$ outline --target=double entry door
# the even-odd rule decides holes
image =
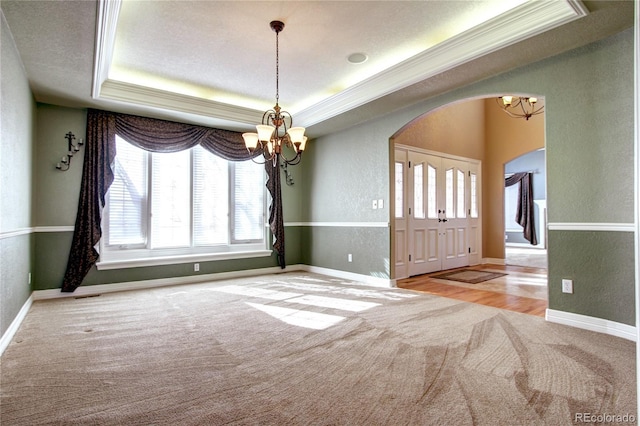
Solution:
[[[395,243],[396,277],[400,278],[476,264],[480,262],[481,229],[480,224],[480,165],[478,161],[450,157],[406,149],[396,151]]]

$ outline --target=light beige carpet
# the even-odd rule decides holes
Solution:
[[[0,361],[0,423],[4,425],[254,425],[570,425],[578,413],[636,414],[635,343],[622,339],[545,322],[540,318],[398,289],[377,289],[307,273],[289,273],[247,279],[108,294],[97,297],[36,302]]]

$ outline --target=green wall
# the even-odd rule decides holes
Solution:
[[[32,226],[32,196],[33,186],[32,169],[35,106],[20,58],[5,20],[4,15],[0,14],[1,25],[0,46],[0,168],[0,337],[4,334],[30,296],[29,274],[32,270],[32,253],[33,243],[30,231]]]
[[[66,149],[67,140],[63,136],[71,130],[79,139],[86,136],[86,110],[43,104],[37,104],[36,176],[35,205],[36,230],[34,238],[35,254],[35,269],[33,275],[33,290],[39,290],[60,288],[65,271],[72,238],[80,186],[84,148],[74,157],[69,171],[61,172],[54,167]],[[241,270],[277,267],[277,260],[275,254],[269,257],[204,262],[200,260],[200,272],[194,272],[192,263],[107,270],[98,270],[94,266],[85,279],[83,285],[105,284],[166,278],[203,275]],[[303,177],[293,169],[295,182],[293,186],[285,186],[283,177],[283,212],[285,221],[300,221],[300,208]],[[297,227],[287,227],[285,231],[286,251],[286,264],[291,265],[301,263],[300,237],[302,230]]]
[[[380,277],[394,278],[390,262],[390,137],[413,119],[451,102],[509,92],[529,92],[544,95],[547,107],[546,132],[549,222],[582,224],[633,223],[633,33],[631,29],[597,43],[508,72],[385,115],[346,130],[323,136],[310,142],[301,166],[292,168],[296,185],[283,187],[287,245],[287,263],[301,263],[337,270]],[[549,232],[549,308],[598,317],[632,325],[635,321],[632,246],[633,232],[554,230]],[[65,142],[62,136],[70,130],[82,135],[85,111],[38,104],[37,119],[38,130],[36,164],[35,216],[40,230],[35,234],[36,289],[59,288],[70,242],[70,231],[55,228],[73,225],[78,193],[80,168],[74,163],[70,172],[63,173],[52,169]],[[193,275],[185,265],[90,272],[85,284],[94,284]],[[240,261],[202,262],[200,274],[275,266],[275,257]],[[574,278],[575,293],[570,295],[559,293],[561,278]],[[384,201],[384,209],[372,209],[373,199]],[[346,261],[348,253],[353,254],[353,262]]]
[[[387,208],[390,189],[389,138],[413,119],[449,103],[471,98],[495,96],[504,93],[534,93],[544,95],[546,104],[546,124],[548,219],[552,223],[633,223],[633,134],[634,128],[633,105],[633,30],[629,29],[602,41],[508,72],[388,114],[347,130],[321,137],[314,141],[313,155],[308,158],[306,190],[309,221],[324,222],[365,221],[389,221],[388,209],[371,211],[370,202],[376,197],[385,199]],[[633,232],[586,231],[549,231],[549,308],[607,319],[630,325],[635,324],[633,262]],[[370,245],[358,239],[359,228],[330,227],[325,224],[307,230],[312,242],[304,262],[352,272],[380,271],[391,256],[387,228],[371,228]],[[333,260],[335,248],[356,247],[366,264],[344,263],[341,258]],[[569,296],[558,293],[562,278],[577,277],[574,283],[575,293]],[[599,299],[593,296],[607,291],[608,297]],[[315,241],[331,241],[325,247]],[[599,259],[599,262],[587,262],[583,259]],[[603,264],[616,266],[603,269]]]

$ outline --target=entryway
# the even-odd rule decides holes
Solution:
[[[395,156],[395,259],[396,277],[402,278],[471,265],[480,264],[481,225],[480,202],[480,161],[471,159],[451,156],[445,154],[396,145]]]

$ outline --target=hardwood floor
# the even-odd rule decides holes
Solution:
[[[469,284],[432,277],[440,272],[407,278],[397,281],[398,287],[455,299],[523,313],[537,316],[544,317],[547,306],[547,269],[517,266],[484,264],[460,269],[468,269],[504,273],[504,276],[476,284]]]

